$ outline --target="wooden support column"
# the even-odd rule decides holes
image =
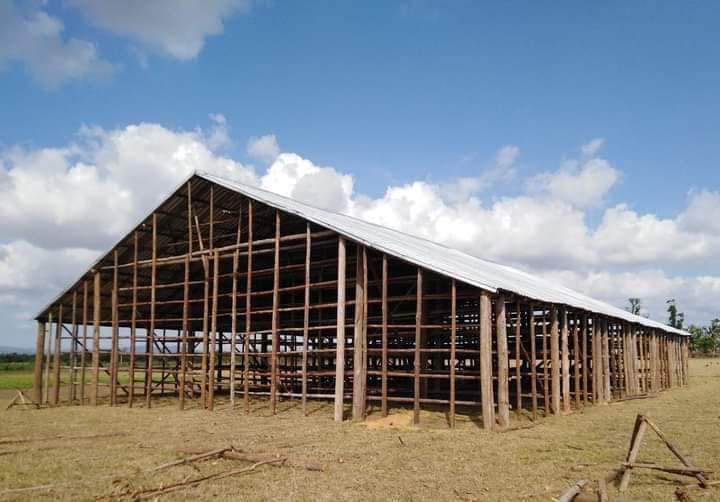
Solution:
[[[271,402],[272,414],[277,414],[277,389],[279,381],[278,360],[279,338],[279,293],[280,271],[279,267],[280,255],[280,241],[281,223],[279,210],[275,210],[275,235],[274,250],[273,283],[272,328],[271,371]]]
[[[52,311],[48,315],[47,330],[43,337],[46,337],[45,345],[46,349],[44,369],[43,388],[43,394],[42,403],[50,403],[50,376],[52,352],[53,345],[52,342],[52,336],[53,320]]]
[[[60,302],[58,309],[58,316],[56,326],[54,354],[54,359],[53,390],[53,396],[52,401],[53,405],[59,405],[61,370],[61,348],[63,317],[63,306]]]
[[[528,308],[529,312],[529,321],[531,356],[530,355],[531,363],[531,405],[532,419],[537,420],[537,365],[536,342],[535,319],[534,311],[535,309],[534,304],[531,303]]]
[[[543,396],[544,416],[548,416],[550,412],[550,388],[548,368],[549,364],[548,361],[548,350],[547,316],[547,310],[543,305],[542,314],[542,349],[543,359],[542,357],[543,365]]]
[[[250,412],[249,393],[249,378],[250,374],[249,365],[249,348],[252,323],[252,317],[251,313],[252,307],[251,297],[253,277],[252,279],[253,256],[253,201],[248,198],[248,231],[246,292],[245,315],[245,328],[243,348],[243,395],[245,410],[246,414]]]
[[[451,429],[455,427],[456,385],[456,361],[457,323],[457,300],[456,283],[455,279],[451,279],[451,311],[450,315],[451,319],[450,348],[450,395],[449,397],[450,401],[449,420]],[[386,284],[383,280],[383,297],[386,298]]]
[[[72,296],[71,319],[71,344],[69,360],[70,369],[69,370],[69,378],[68,399],[70,404],[74,404],[76,397],[76,387],[77,383],[76,379],[77,361],[77,350],[79,345],[78,340],[77,309],[77,290],[73,290]]]
[[[650,354],[649,359],[650,366],[649,375],[649,388],[650,392],[654,393],[659,391],[658,378],[658,373],[657,340],[657,331],[653,329],[650,333],[650,346],[649,350]]]
[[[561,364],[562,372],[562,408],[564,413],[568,413],[571,411],[570,394],[570,373],[568,321],[567,310],[566,308],[561,308],[561,354],[562,360]]]
[[[520,302],[518,300],[515,304],[516,313],[515,334],[515,364],[516,402],[515,409],[516,415],[520,415],[522,408],[522,386],[521,363],[521,358],[522,336],[521,332],[522,318],[522,310]]]
[[[190,292],[189,288],[190,266],[190,253],[185,255],[183,289],[183,302],[182,341],[179,382],[179,408],[184,410],[185,400],[187,364],[188,348],[188,342],[190,326],[189,321],[189,298]],[[235,301],[235,297],[233,297],[233,305]],[[235,319],[233,315],[233,323]]]
[[[388,413],[388,401],[387,397],[388,387],[388,311],[388,262],[387,255],[383,254],[382,261],[382,283],[381,287],[382,303],[382,334],[381,389],[381,413],[384,418]],[[454,381],[451,381],[451,396],[454,390]],[[451,397],[451,407],[455,404]],[[450,350],[454,350],[454,346]]]
[[[88,287],[88,282],[86,279],[83,283],[83,302],[82,313],[83,335],[82,350],[80,358],[81,373],[80,378],[80,403],[85,404],[86,367],[86,359],[88,343],[88,306],[89,302]]]
[[[216,363],[218,340],[217,341],[218,332],[217,319],[218,301],[219,279],[219,252],[216,250],[213,254],[213,283],[212,290],[211,313],[210,343],[208,359],[209,359],[208,372],[207,409],[211,411],[214,409],[215,379]]]
[[[308,377],[307,373],[308,359],[310,302],[310,289],[311,245],[311,230],[310,223],[306,223],[305,267],[304,286],[303,330],[302,367],[302,414],[307,417],[307,395]]]
[[[479,318],[480,344],[480,362],[481,398],[483,425],[485,429],[492,429],[495,423],[495,417],[492,366],[492,325],[491,302],[490,293],[481,289],[480,298],[480,314]]]
[[[550,343],[552,380],[551,378],[552,393],[552,410],[555,415],[561,414],[561,403],[560,360],[560,350],[558,310],[554,304],[551,308],[551,332]]]
[[[506,309],[505,300],[502,294],[497,295],[495,305],[496,331],[497,363],[498,369],[498,420],[500,427],[506,428],[510,425],[509,386],[508,355],[507,330]]]
[[[111,343],[110,366],[110,406],[116,405],[117,393],[118,357],[118,350],[119,346],[118,335],[119,337],[118,314],[118,253],[116,248],[113,252],[113,277],[111,299]]]
[[[97,405],[99,387],[100,352],[100,332],[101,310],[101,279],[99,270],[94,270],[93,298],[93,344],[92,367],[91,400],[91,405]]]
[[[579,315],[573,315],[573,365],[574,387],[574,400],[576,408],[579,409],[581,400],[580,373],[580,352],[579,329],[579,324],[580,320]]]
[[[149,329],[147,333],[148,346],[145,389],[146,408],[150,408],[153,383],[153,356],[154,348],[156,304],[157,260],[157,214],[153,212],[152,219],[152,245],[151,268],[150,312]]]
[[[416,291],[416,304],[415,327],[414,373],[414,390],[413,413],[413,424],[419,424],[421,384],[420,380],[421,366],[422,325],[423,311],[423,276],[422,269],[417,268]]]
[[[42,386],[43,364],[43,359],[45,348],[45,339],[46,323],[43,321],[37,321],[36,340],[36,345],[34,361],[33,395],[33,400],[37,403],[42,403]]]
[[[587,405],[589,400],[588,391],[588,381],[589,377],[588,358],[588,318],[586,314],[583,314],[582,319],[582,370],[583,390],[582,388],[583,396],[583,405]]]
[[[343,421],[344,380],[345,366],[345,307],[346,285],[346,245],[344,237],[340,236],[338,240],[338,258],[337,297],[336,338],[336,371],[334,405],[334,421]]]
[[[352,419],[356,421],[364,420],[365,416],[367,377],[367,253],[364,246],[358,245],[356,254],[355,301],[354,337],[353,386],[353,398]]]
[[[129,372],[129,389],[128,406],[132,407],[134,402],[135,388],[136,347],[137,339],[137,311],[138,289],[138,255],[139,251],[138,232],[135,231],[133,237],[134,244],[133,251],[132,305],[130,335],[130,349]]]
[[[603,384],[602,386],[604,394],[604,401],[608,401],[612,400],[611,382],[610,373],[610,357],[609,346],[608,323],[606,320],[602,325],[602,349],[603,371]]]

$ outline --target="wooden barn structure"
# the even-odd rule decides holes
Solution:
[[[484,427],[508,427],[512,416],[535,418],[540,414],[561,414],[586,405],[657,392],[689,381],[687,333],[614,307],[512,268],[483,260],[439,244],[207,174],[195,173],[92,267],[37,315],[37,344],[34,392],[37,402],[120,406],[151,405],[158,396],[176,396],[178,407],[199,406],[212,410],[219,394],[233,407],[248,411],[252,400],[264,400],[276,413],[278,399],[299,399],[305,412],[308,398],[334,400],[334,419],[364,419],[370,406],[386,415],[391,406],[413,407],[416,423],[422,407],[447,409],[451,427],[457,413],[480,414]]]

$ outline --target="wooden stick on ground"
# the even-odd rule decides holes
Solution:
[[[587,484],[587,480],[579,480],[570,488],[557,499],[558,502],[570,502],[582,491],[583,487]]]

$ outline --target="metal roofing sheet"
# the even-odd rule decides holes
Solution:
[[[436,272],[493,292],[503,290],[541,301],[566,305],[677,334],[688,335],[685,331],[636,315],[547,280],[527,273],[515,268],[479,258],[441,244],[349,216],[322,209],[258,188],[242,184],[214,175],[197,172],[198,176],[276,208],[297,215],[334,231],[348,238]]]

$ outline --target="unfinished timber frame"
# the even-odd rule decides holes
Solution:
[[[174,397],[181,409],[189,405],[213,410],[218,396],[235,409],[251,412],[255,400],[277,413],[279,400],[298,399],[305,414],[310,399],[334,400],[334,420],[363,420],[371,408],[386,416],[392,406],[411,407],[417,424],[422,409],[448,409],[449,424],[454,427],[456,413],[479,415],[485,428],[508,427],[514,419],[566,413],[590,404],[654,393],[688,383],[688,339],[676,330],[647,324],[504,290],[490,291],[396,255],[268,202],[196,173],[87,272],[38,315],[34,395],[35,402],[149,407],[163,396]]]

